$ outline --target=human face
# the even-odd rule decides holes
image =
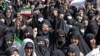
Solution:
[[[58,11],[56,10],[54,10],[53,13],[54,16],[58,16]]]
[[[73,44],[78,45],[79,41],[77,38],[72,37],[71,40],[71,44]]]
[[[22,15],[19,14],[21,13],[17,13],[17,17],[19,21],[22,21]]]
[[[9,10],[7,10],[6,15],[8,17],[12,16],[11,15],[11,11]]]
[[[68,54],[68,56],[76,56],[74,52],[73,51],[69,51]]]
[[[63,35],[59,35],[59,40],[64,40],[65,38],[65,36]]]
[[[7,40],[9,41],[6,41],[7,48],[12,46],[13,45],[13,41],[11,40]]]
[[[49,30],[49,26],[47,24],[43,24],[42,27],[42,31],[43,33],[47,33]]]
[[[19,53],[16,51],[15,51],[10,55],[13,56],[19,56]]]
[[[79,13],[82,17],[84,12],[83,11],[83,10],[80,10]]]
[[[81,22],[86,26],[88,26],[88,20],[84,20],[84,21]]]
[[[93,48],[95,48],[96,44],[96,41],[93,37],[90,41],[90,46]]]
[[[8,44],[12,43],[12,41],[10,40],[5,42]]]
[[[27,56],[31,56],[31,55],[33,51],[32,52],[33,48],[25,48],[25,55]]]
[[[38,43],[36,44],[40,44],[45,45],[44,41],[38,41]]]
[[[79,16],[77,16],[78,23],[79,22],[81,22],[83,18]]]
[[[64,18],[64,14],[59,14],[59,18],[63,19]]]

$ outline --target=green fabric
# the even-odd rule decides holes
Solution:
[[[22,40],[20,40],[18,36],[14,35],[14,41],[18,42],[18,43],[22,44]]]
[[[8,3],[5,2],[5,3],[0,4],[0,8],[1,7],[5,9],[8,7]]]
[[[25,11],[31,11],[31,8],[23,8],[20,10]]]

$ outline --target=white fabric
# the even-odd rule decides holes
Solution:
[[[71,3],[72,6],[77,6],[78,7],[83,8],[83,6],[86,0],[73,0]]]
[[[94,49],[85,56],[100,56],[100,48],[95,48],[97,49]]]
[[[37,56],[35,52],[35,47],[34,43],[31,39],[27,38],[23,40],[22,46],[20,50],[20,56],[25,56],[25,51],[24,50],[26,43],[30,42],[33,43],[33,54],[32,52],[33,55],[31,56]]]
[[[0,22],[1,20],[4,24],[5,20],[4,19],[0,19]]]

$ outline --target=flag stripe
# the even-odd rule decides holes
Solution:
[[[15,35],[14,37],[14,41],[19,43],[22,44],[22,40],[18,39],[20,38]]]

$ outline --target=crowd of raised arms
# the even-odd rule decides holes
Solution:
[[[97,8],[97,4],[96,0],[89,0],[91,1],[85,0],[81,0],[85,2],[79,4],[80,3],[77,3],[74,5],[73,6],[75,0],[0,0],[0,56],[100,56],[99,47],[100,49],[100,16],[99,11]],[[96,50],[94,53],[93,50]]]

